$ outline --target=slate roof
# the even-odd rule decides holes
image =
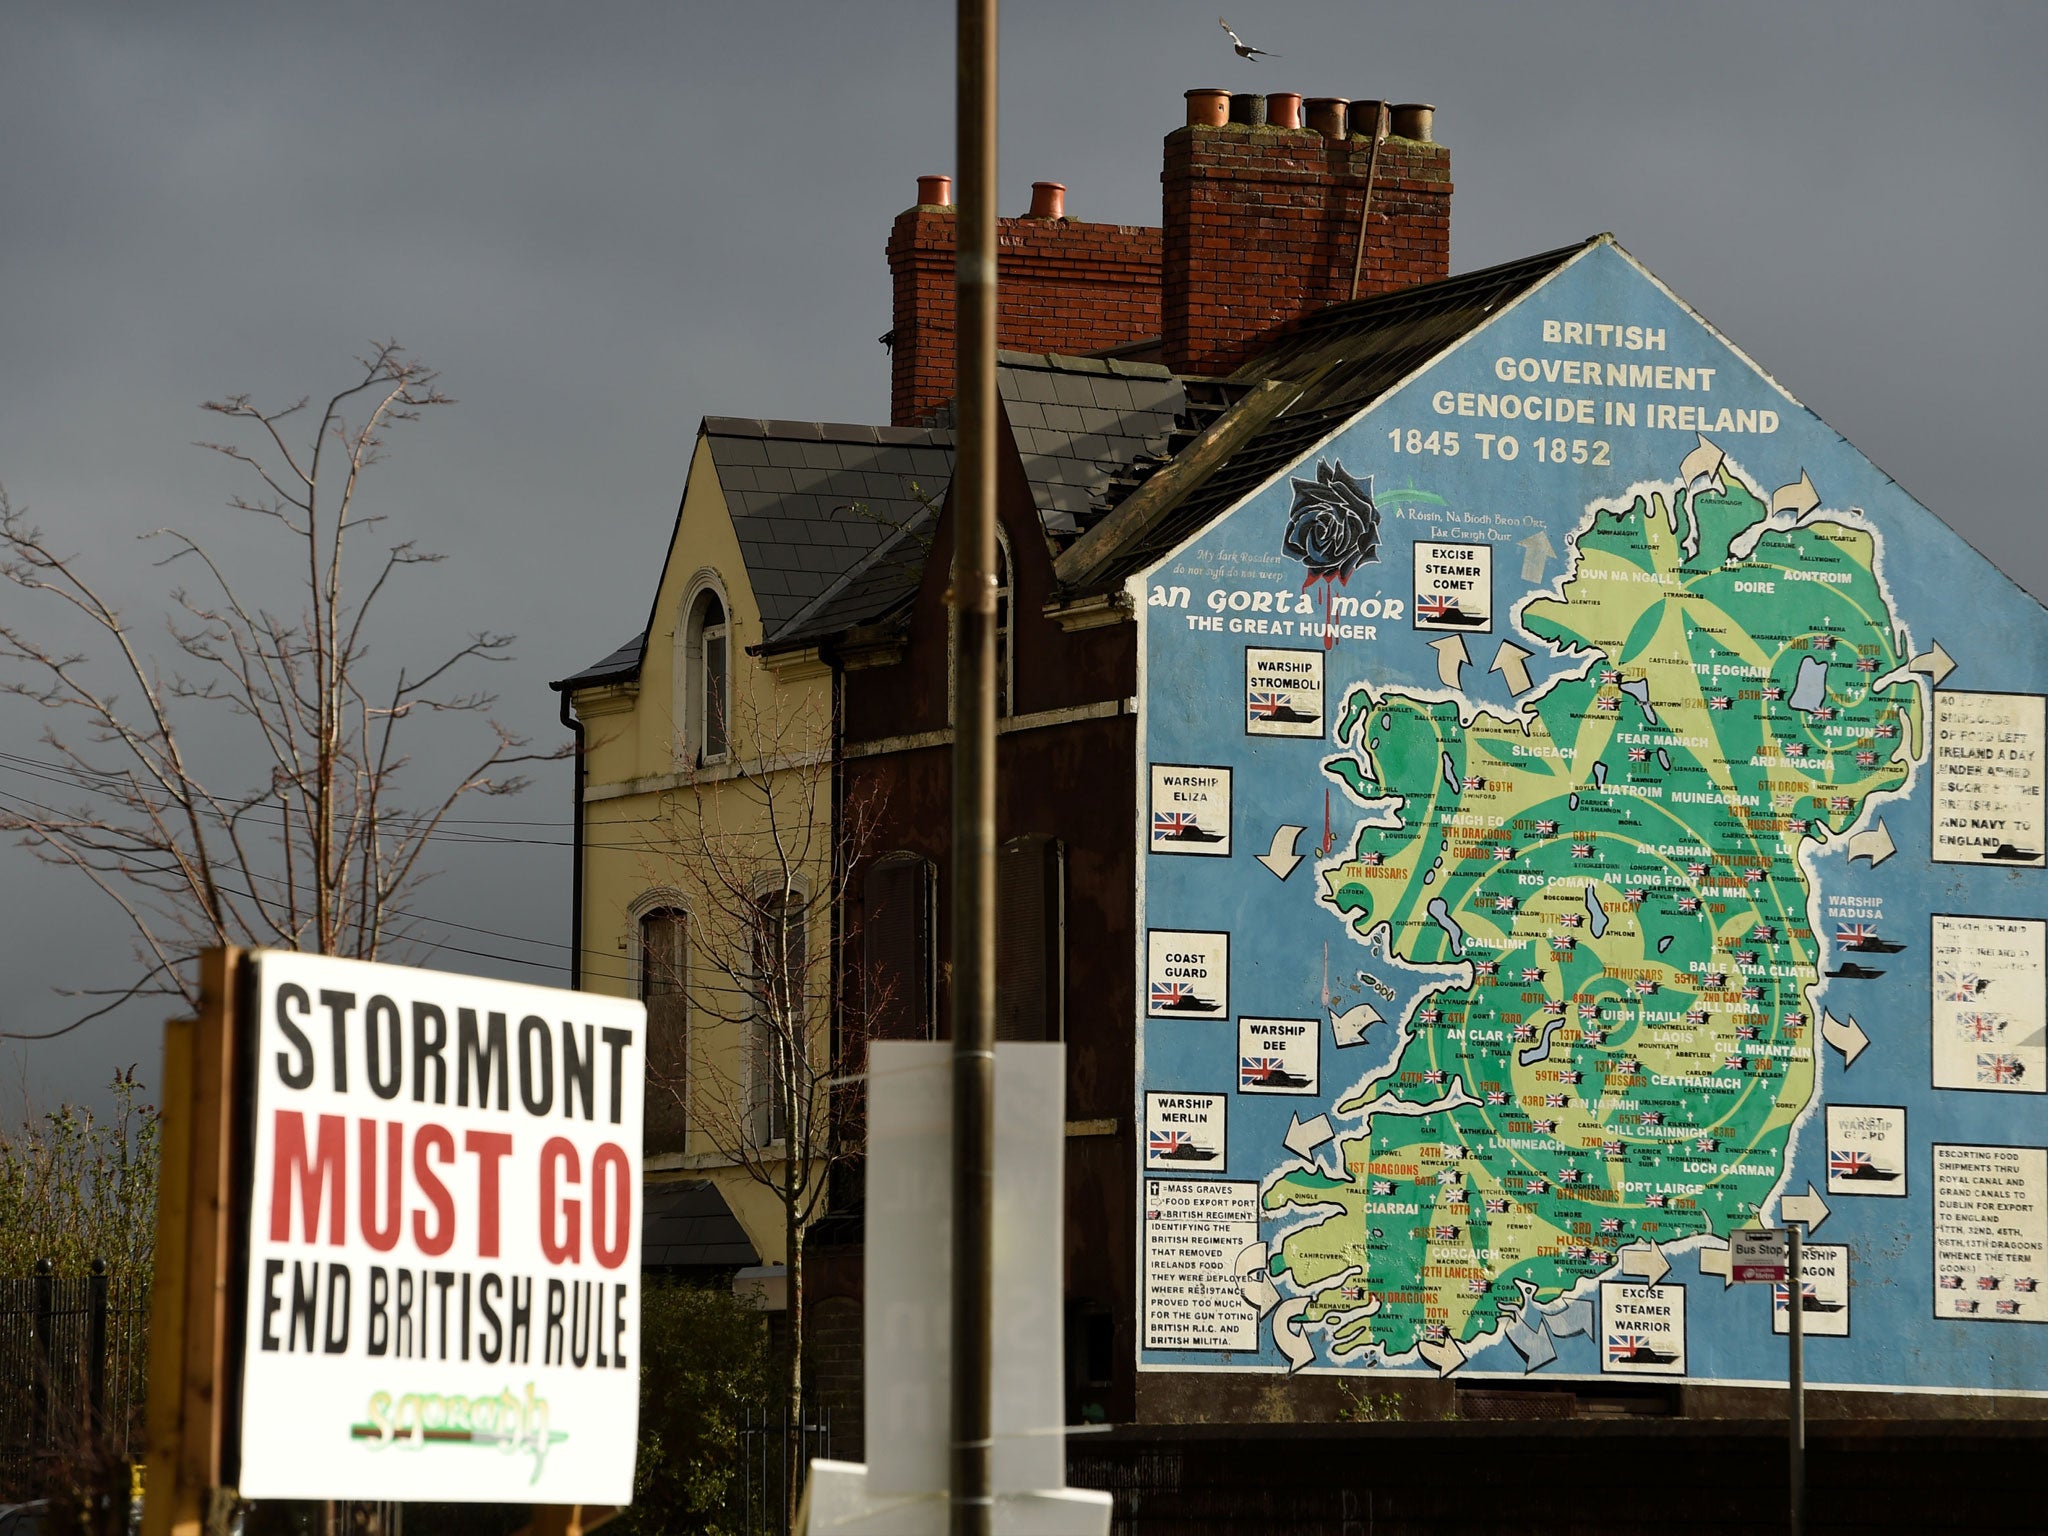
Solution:
[[[708,1181],[652,1182],[643,1189],[642,1268],[743,1268],[761,1263],[758,1254],[714,1185]]]
[[[868,556],[913,522],[929,520],[952,474],[952,433],[945,428],[904,428],[707,416],[702,429],[762,616],[764,634],[770,639]],[[648,631],[643,632],[595,664],[551,685],[565,692],[637,677]]]
[[[1184,382],[1158,364],[1004,351],[998,354],[997,385],[1037,507],[1049,535],[1074,535],[1097,510],[1114,472],[1144,456],[1161,454],[1187,402]]]
[[[1441,281],[1320,309],[1288,329],[1230,377],[1233,383],[1251,387],[1272,380],[1298,392],[1294,400],[1135,536],[1114,540],[1114,551],[1100,561],[1087,562],[1088,549],[1077,544],[1061,562],[1063,579],[1077,592],[1111,590],[1165,555],[1450,346],[1606,236]],[[1125,512],[1143,515],[1142,491],[1100,525],[1105,536]]]

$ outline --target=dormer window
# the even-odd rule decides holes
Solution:
[[[698,593],[688,610],[684,651],[684,740],[699,766],[722,762],[728,756],[730,740],[730,632],[727,610],[717,591],[708,587]]]

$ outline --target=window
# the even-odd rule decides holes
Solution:
[[[649,1034],[645,1089],[644,1146],[646,1153],[684,1152],[688,1126],[688,1090],[687,915],[679,909],[661,908],[645,913],[639,920],[640,960],[639,994],[647,1009]]]
[[[1056,839],[1029,835],[1005,844],[997,854],[997,989],[995,1031],[998,1041],[1045,1041],[1063,1039],[1064,958],[1063,847]]]
[[[798,1089],[802,1084],[801,1067],[808,1058],[810,1021],[808,1005],[805,900],[800,892],[783,888],[758,897],[752,967],[755,989],[748,1064],[749,1124],[754,1144],[764,1146],[787,1139],[792,1072]]]
[[[730,672],[730,633],[727,610],[717,590],[706,587],[689,604],[684,630],[685,638],[681,661],[682,692],[680,717],[685,750],[691,752],[699,766],[724,760],[729,750]]]
[[[910,853],[886,855],[870,867],[863,880],[862,981],[867,1032],[880,1039],[929,1039],[934,1037],[934,932],[935,872],[930,862]]]
[[[996,610],[995,663],[996,715],[1000,718],[1013,714],[1014,670],[1012,635],[1013,601],[1009,544],[1002,531],[998,527],[996,558]],[[957,615],[949,607],[949,634],[948,721],[957,719]]]

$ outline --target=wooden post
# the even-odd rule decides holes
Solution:
[[[235,1059],[232,992],[241,952],[224,948],[202,956],[202,1004],[199,1019],[171,1021],[166,1027],[155,1280],[152,1302],[148,1421],[150,1464],[144,1536],[199,1536],[213,1516],[222,1463],[224,1410],[234,1385],[225,1379],[232,1205],[231,1170]]]

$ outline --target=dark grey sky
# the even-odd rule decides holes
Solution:
[[[11,0],[0,27],[0,482],[103,570],[140,620],[159,593],[131,536],[167,522],[231,542],[228,468],[188,444],[210,430],[198,402],[234,390],[278,401],[337,383],[353,350],[392,334],[437,365],[461,404],[397,441],[376,508],[452,559],[409,590],[384,643],[393,655],[488,624],[520,633],[519,660],[496,675],[508,720],[543,741],[559,736],[546,683],[609,650],[641,624],[700,415],[887,419],[885,234],[921,172],[951,170],[951,8],[941,3],[113,4]],[[2035,3],[1329,3],[1229,0],[1231,25],[1280,59],[1241,63],[1203,5],[1035,1],[1004,17],[1002,207],[1022,213],[1034,178],[1066,181],[1075,218],[1156,223],[1160,142],[1197,84],[1434,101],[1456,180],[1452,260],[1463,271],[1609,229],[1707,318],[2034,592],[2048,592],[2034,471],[2048,314],[2038,292],[2048,233],[2048,118],[2040,83],[2048,9]],[[422,910],[516,938],[439,930],[451,943],[535,965],[446,952],[433,963],[551,981],[567,935],[567,772],[556,766],[521,800],[476,811],[550,824],[498,830],[527,841],[451,845]],[[126,944],[87,890],[0,848],[0,1029],[45,1029],[71,1016],[51,987],[126,975]],[[140,1007],[51,1043],[0,1051],[0,1068],[39,1097],[89,1095],[116,1064],[157,1061],[159,1008]],[[31,751],[36,721],[0,710],[8,751]]]

